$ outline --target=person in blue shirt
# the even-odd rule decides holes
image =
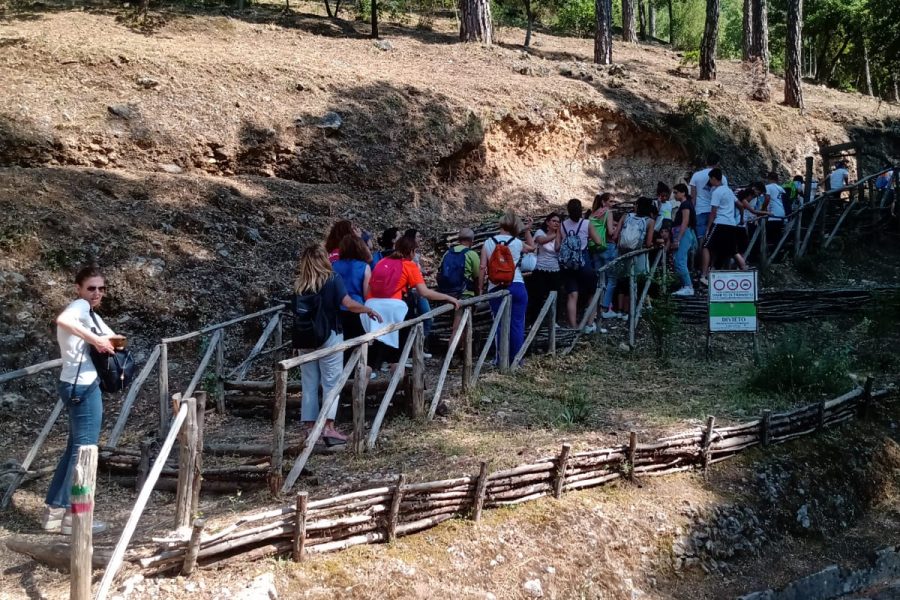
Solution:
[[[340,258],[333,263],[333,270],[341,276],[348,296],[353,300],[361,304],[365,302],[372,271],[369,264],[372,258],[368,248],[362,238],[352,234],[347,234],[340,240],[339,251]],[[365,334],[359,314],[352,312],[342,306],[339,315],[345,341]],[[349,356],[349,350],[345,354],[345,361]]]

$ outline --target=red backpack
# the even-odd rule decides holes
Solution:
[[[500,286],[508,286],[513,282],[515,275],[517,265],[513,258],[511,250],[508,246],[512,239],[504,241],[499,241],[494,237],[490,237],[496,246],[488,259],[487,273],[489,281],[495,285]]]
[[[370,280],[369,289],[370,296],[374,298],[390,298],[396,294],[400,287],[400,282],[403,272],[403,260],[390,258],[379,260],[372,272]]]

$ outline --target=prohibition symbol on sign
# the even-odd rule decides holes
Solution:
[[[746,291],[750,290],[752,286],[752,282],[750,280],[746,279],[742,279],[741,281],[740,279],[740,286],[741,290]]]
[[[729,291],[736,291],[738,287],[738,283],[737,281],[733,279],[729,279],[727,282],[727,287]]]
[[[726,285],[725,281],[721,279],[717,279],[714,283],[714,289],[717,291],[721,291],[725,289],[725,285]]]

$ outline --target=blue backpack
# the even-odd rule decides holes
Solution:
[[[440,270],[437,277],[437,285],[439,292],[455,296],[460,296],[469,288],[469,284],[466,279],[465,272],[466,254],[471,250],[464,246],[461,250],[456,251],[452,248],[447,251],[442,259]]]

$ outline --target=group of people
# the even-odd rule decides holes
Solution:
[[[474,230],[464,227],[442,257],[435,288],[427,286],[419,248],[423,236],[414,229],[388,228],[376,239],[348,220],[335,222],[323,243],[309,244],[299,254],[291,299],[294,314],[293,349],[298,352],[327,348],[430,311],[430,302],[447,302],[458,308],[463,299],[499,289],[508,289],[511,306],[510,356],[516,357],[524,341],[527,319],[534,319],[552,290],[565,294],[565,322],[574,329],[578,323],[579,300],[606,283],[599,309],[589,317],[586,332],[596,331],[598,319],[627,318],[628,276],[648,273],[647,247],[669,248],[680,284],[674,295],[694,295],[693,262],[699,267],[698,283],[705,286],[710,267],[734,261],[740,269],[748,268],[742,251],[759,218],[765,216],[769,244],[778,239],[788,215],[804,201],[803,177],[797,176],[782,185],[776,173],[769,173],[766,180],[733,192],[719,164],[719,157],[712,155],[687,183],[658,184],[655,198],[640,196],[629,211],[616,218],[614,197],[609,193],[596,194],[588,211],[577,198],[569,200],[564,213],[549,212],[537,226],[508,209],[499,220],[499,232],[486,238],[478,251]],[[96,266],[86,266],[75,277],[75,298],[57,318],[57,337],[63,361],[58,393],[69,413],[69,440],[47,493],[43,524],[47,531],[71,532],[70,487],[79,445],[98,444],[103,404],[96,371],[86,350],[113,354],[116,335],[95,312],[106,291],[105,277]],[[337,385],[346,356],[338,352],[302,366],[301,422],[310,430],[320,413],[319,400]],[[396,370],[410,333],[407,327],[377,336],[367,364]],[[333,426],[337,403],[332,404],[321,439],[327,446],[344,445],[347,438]],[[849,184],[849,172],[839,162],[828,178],[831,190]],[[880,177],[875,186],[894,203],[891,172]],[[500,298],[489,301],[495,315],[501,308]],[[612,269],[609,265],[622,255],[628,257]],[[95,520],[95,531],[106,526]],[[423,322],[427,335],[430,319]]]

